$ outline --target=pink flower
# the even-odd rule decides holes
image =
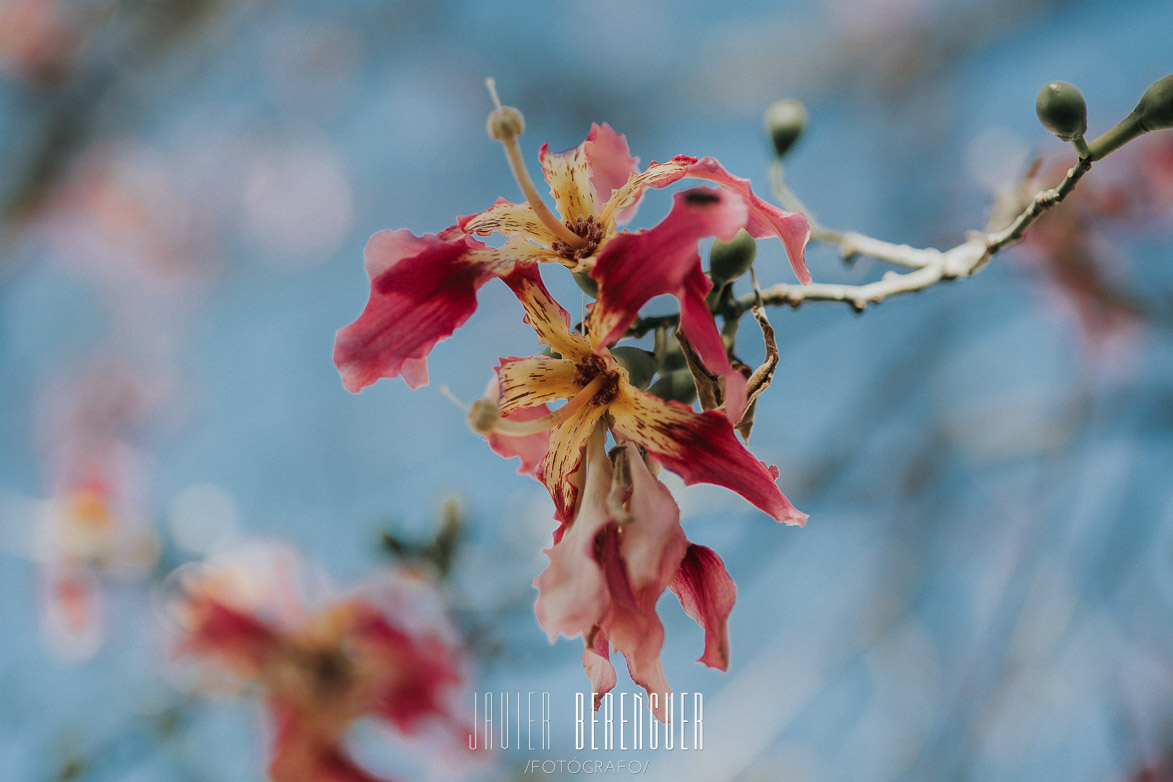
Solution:
[[[597,699],[615,685],[616,677],[609,659],[609,645],[624,654],[632,680],[649,692],[649,707],[664,721],[669,688],[659,659],[665,632],[654,607],[666,588],[672,588],[686,610],[705,630],[705,651],[699,660],[712,667],[727,670],[729,651],[727,621],[736,597],[735,586],[718,557],[711,550],[688,542],[680,525],[679,511],[668,490],[652,475],[637,446],[626,441],[614,467],[605,450],[605,432],[600,427],[594,433],[588,446],[582,502],[573,517],[555,534],[556,544],[546,552],[551,564],[535,583],[540,592],[535,612],[552,641],[558,634],[583,636],[586,648],[582,658]]]
[[[501,136],[528,201],[516,204],[501,199],[484,212],[464,217],[440,234],[418,237],[406,231],[384,231],[373,236],[364,253],[372,290],[366,308],[356,321],[338,333],[333,356],[348,390],[357,391],[383,377],[403,376],[412,388],[427,383],[426,357],[436,343],[452,334],[475,311],[477,290],[488,280],[540,262],[554,262],[577,272],[589,272],[600,284],[600,298],[591,312],[593,347],[605,347],[620,339],[645,301],[662,292],[677,296],[685,311],[681,326],[711,369],[737,383],[741,377],[731,369],[711,315],[700,307],[711,284],[701,271],[696,242],[711,235],[727,240],[743,227],[756,237],[775,235],[783,240],[796,275],[805,283],[810,280],[802,255],[810,233],[804,216],[775,208],[753,194],[747,181],[732,176],[713,159],[679,156],[640,172],[623,136],[597,123],[580,146],[558,154],[541,147],[540,161],[560,217],[555,217],[537,196],[521,161],[512,129]],[[619,231],[618,225],[632,217],[647,187],[662,188],[686,177],[706,179],[722,186],[719,190],[701,189],[678,195],[675,208],[657,228],[633,233]],[[497,232],[508,238],[502,248],[491,248],[473,238]]]
[[[498,453],[523,456],[523,462],[535,463],[541,435],[546,432],[544,456],[533,472],[550,490],[559,520],[572,518],[579,490],[574,477],[581,463],[584,446],[599,427],[607,427],[619,438],[641,445],[654,459],[682,477],[688,483],[713,483],[733,490],[778,521],[801,525],[807,518],[786,499],[775,484],[778,469],[761,464],[738,440],[728,417],[711,410],[700,414],[681,404],[661,399],[632,386],[627,372],[602,345],[595,348],[587,337],[570,331],[568,314],[551,298],[533,267],[518,269],[505,280],[521,301],[538,338],[558,355],[503,359],[498,369],[498,398],[478,400],[470,418],[475,429],[488,436]],[[561,399],[569,400],[556,411],[536,418],[528,410]],[[510,450],[509,439],[517,437],[517,450]]]
[[[229,560],[181,570],[176,577],[180,592],[173,606],[182,629],[178,647],[183,654],[203,658],[264,698],[275,730],[269,774],[277,782],[377,782],[379,778],[361,769],[346,753],[343,741],[351,724],[361,717],[375,717],[406,736],[439,726],[457,740],[463,731],[449,709],[450,698],[461,681],[462,658],[445,628],[429,627],[412,613],[419,596],[401,597],[394,612],[385,609],[389,594],[368,591],[312,608],[297,591],[299,562],[286,551],[264,552],[262,558]]]

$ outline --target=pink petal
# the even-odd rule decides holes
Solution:
[[[489,279],[501,273],[494,265],[478,262],[472,253],[483,245],[464,235],[450,241],[431,235],[416,237],[406,230],[376,232],[365,249],[366,267],[371,278],[370,298],[363,312],[355,322],[338,332],[333,356],[346,388],[354,393],[384,377],[403,375],[412,387],[426,381],[426,357],[436,343],[449,336],[471,316],[476,307],[476,291]]]
[[[601,626],[607,633],[614,648],[624,654],[632,680],[647,691],[648,695],[657,694],[657,702],[652,710],[659,720],[666,721],[667,699],[671,692],[665,677],[660,658],[664,637],[663,625],[655,611],[655,604],[664,587],[640,590],[638,594],[632,590],[620,549],[618,525],[611,523],[603,529],[600,557],[611,603]]]
[[[654,296],[670,293],[681,302],[681,328],[710,371],[726,378],[726,413],[734,422],[740,419],[745,403],[745,378],[730,365],[724,345],[704,298],[713,285],[703,272],[696,244],[703,238],[714,236],[728,240],[746,223],[746,207],[740,198],[715,189],[697,188],[676,194],[672,211],[660,224],[647,231],[619,234],[603,246],[591,275],[599,284],[599,297],[590,314],[592,340],[597,345],[611,345],[622,337],[642,306]]]
[[[537,478],[537,470],[545,458],[549,448],[549,432],[543,432],[527,435],[504,435],[494,431],[484,437],[493,452],[506,459],[518,457],[521,462],[518,473],[527,474]],[[541,418],[550,411],[545,404],[538,406],[522,409],[510,415],[504,416],[504,420],[525,421]]]
[[[775,484],[779,472],[757,460],[738,440],[729,419],[713,410],[698,414],[680,403],[669,402],[628,387],[621,387],[619,395],[608,407],[614,419],[614,433],[643,445],[655,458],[690,484],[700,482],[722,485],[734,491],[777,520],[802,526],[808,517],[792,506]]]
[[[733,176],[713,158],[705,157],[688,168],[686,176],[710,180],[739,194],[744,200],[748,208],[748,221],[744,226],[748,232],[756,238],[775,235],[781,239],[786,249],[793,271],[802,284],[808,284],[813,281],[804,261],[804,250],[810,235],[809,225],[804,215],[796,212],[786,212],[764,201],[752,192],[749,180]]]
[[[729,660],[728,619],[736,599],[736,587],[719,557],[707,547],[690,544],[682,563],[670,587],[677,596],[687,614],[705,629],[705,649],[698,661],[721,670],[727,670]]]
[[[593,709],[598,710],[603,695],[611,691],[617,683],[617,674],[609,659],[608,637],[601,631],[595,634],[593,645],[587,645],[583,653],[582,662],[591,684],[591,690],[594,694],[593,703]]]
[[[673,579],[684,556],[688,543],[681,527],[679,510],[669,490],[651,474],[636,444],[628,442],[626,446],[631,473],[632,487],[628,507],[631,519],[622,526],[621,552],[626,565],[629,582],[633,591],[651,590],[657,598]]]
[[[602,572],[595,556],[596,538],[600,530],[611,521],[606,504],[613,472],[605,450],[605,434],[599,431],[594,434],[588,447],[585,487],[581,503],[569,526],[564,526],[560,540],[545,552],[550,560],[549,566],[534,582],[539,592],[535,608],[539,622],[553,641],[561,632],[569,637],[581,634],[585,639],[607,610],[609,600]]]
[[[631,175],[638,172],[638,159],[631,157],[626,139],[623,135],[616,132],[605,122],[602,126],[594,123],[583,145],[596,204],[602,204],[610,198],[613,192],[623,186]]]

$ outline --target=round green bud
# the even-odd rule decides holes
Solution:
[[[1173,128],[1173,74],[1155,82],[1143,95],[1133,113],[1139,118],[1143,130],[1147,132],[1155,130]]]
[[[1048,84],[1040,91],[1036,100],[1036,111],[1039,119],[1043,125],[1061,140],[1070,141],[1083,136],[1087,129],[1087,109],[1085,100],[1078,88],[1068,82],[1056,81]]]
[[[687,369],[680,369],[661,376],[648,390],[652,394],[666,400],[680,402],[690,406],[697,398],[697,391],[695,381],[691,372]]]
[[[764,124],[778,157],[784,157],[804,130],[808,117],[807,111],[801,102],[795,99],[784,99],[776,102],[767,109],[764,116]]]
[[[710,275],[716,285],[734,281],[746,273],[753,263],[756,252],[756,241],[745,229],[741,229],[729,242],[714,240],[709,255]]]
[[[640,348],[632,346],[621,346],[610,349],[611,354],[621,366],[625,368],[629,375],[629,381],[638,388],[643,389],[647,387],[656,371],[656,364],[653,354]]]
[[[573,278],[582,291],[592,298],[597,298],[599,289],[598,286],[598,281],[590,276],[590,270],[582,270],[573,272],[572,273]]]

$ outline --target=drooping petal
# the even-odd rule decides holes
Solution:
[[[623,135],[615,132],[606,122],[600,125],[594,123],[583,145],[589,171],[591,185],[593,189],[596,207],[609,200],[613,192],[623,186],[632,175],[638,173],[638,159],[631,157],[627,141]]]
[[[523,409],[574,396],[582,388],[575,381],[577,368],[574,362],[566,359],[537,356],[525,358],[503,358],[497,370],[499,387],[498,404],[501,415],[510,415]]]
[[[594,217],[596,211],[588,159],[585,153],[586,142],[563,152],[554,153],[550,152],[548,143],[542,145],[539,155],[544,175],[556,204],[557,211],[564,221],[573,222],[578,218]]]
[[[569,637],[581,634],[585,640],[607,611],[609,600],[602,571],[595,557],[596,537],[603,526],[610,521],[606,501],[611,486],[612,470],[605,449],[605,432],[599,429],[592,438],[588,449],[586,482],[581,503],[570,524],[564,526],[561,538],[553,547],[545,551],[550,561],[549,567],[533,582],[540,593],[534,608],[539,622],[553,641],[560,632]]]
[[[459,217],[457,225],[467,233],[474,233],[482,236],[497,232],[509,237],[515,237],[530,240],[548,249],[556,238],[549,228],[541,222],[528,203],[512,203],[500,197],[493,206],[481,213]]]
[[[679,297],[681,307],[679,329],[699,355],[708,369],[724,379],[724,408],[726,416],[734,425],[740,421],[746,404],[746,378],[732,366],[705,298],[712,286],[712,282],[700,269],[699,265],[686,279]]]
[[[414,387],[426,380],[426,357],[436,343],[449,336],[471,316],[476,307],[476,291],[489,279],[509,273],[516,265],[534,261],[528,241],[497,249],[489,248],[462,234],[453,239],[451,229],[444,237],[433,235],[417,237],[405,230],[379,232],[372,237],[365,250],[366,267],[371,277],[370,297],[364,311],[355,322],[338,332],[333,356],[346,388],[354,393],[381,378],[402,375]]]
[[[655,611],[655,604],[665,586],[641,589],[637,592],[632,589],[620,546],[618,524],[612,523],[604,526],[599,556],[611,601],[606,616],[601,624],[615,649],[624,654],[632,680],[648,692],[650,708],[659,720],[666,721],[668,697],[671,693],[660,660],[664,637],[663,625]],[[654,693],[656,703],[651,701]]]
[[[676,194],[673,208],[666,218],[651,230],[619,234],[606,243],[600,252],[591,275],[599,283],[599,297],[589,313],[591,341],[596,346],[613,344],[622,337],[642,306],[654,296],[670,293],[681,302],[681,328],[710,371],[726,378],[726,411],[731,420],[739,421],[744,407],[744,378],[730,365],[725,347],[704,298],[713,284],[703,272],[696,246],[701,239],[711,237],[730,239],[745,223],[747,216],[746,204],[736,195],[709,188],[698,188]]]
[[[571,332],[569,315],[551,296],[542,282],[536,268],[520,267],[504,279],[521,302],[526,313],[525,321],[537,332],[539,340],[567,359],[576,360],[592,352],[586,339]]]
[[[540,478],[551,494],[554,501],[556,518],[561,521],[570,519],[575,509],[579,489],[570,478],[582,462],[584,447],[594,431],[599,421],[607,410],[606,406],[589,403],[551,430],[548,452],[538,472]]]
[[[617,682],[616,672],[609,659],[609,647],[607,635],[601,631],[594,634],[594,643],[587,643],[583,653],[582,662],[591,684],[591,691],[593,695],[593,710],[598,710],[603,696],[612,690]]]
[[[672,495],[664,485],[652,475],[634,443],[628,442],[626,446],[632,485],[627,509],[631,519],[621,526],[621,551],[626,564],[629,582],[633,591],[651,590],[658,597],[674,578],[684,556],[688,543],[681,527],[679,510]]]
[[[698,413],[679,403],[665,401],[627,386],[621,386],[618,395],[609,406],[616,434],[643,445],[655,458],[690,484],[700,482],[722,485],[734,491],[777,520],[790,524],[804,525],[807,516],[793,507],[776,486],[777,469],[767,467],[746,450],[738,440],[728,419],[715,411]]]
[[[679,599],[686,613],[705,629],[705,649],[698,661],[721,670],[727,670],[729,659],[728,619],[736,599],[736,587],[720,558],[709,548],[691,543],[670,587]]]
[[[802,284],[808,284],[813,281],[804,261],[804,251],[810,235],[809,223],[801,213],[784,211],[761,199],[752,192],[749,180],[734,176],[727,171],[713,158],[706,157],[689,166],[686,175],[712,181],[740,195],[748,208],[748,221],[745,225],[746,230],[757,239],[776,234],[783,242],[794,273]]]

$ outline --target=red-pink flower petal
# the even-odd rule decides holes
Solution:
[[[476,292],[487,280],[509,273],[516,265],[533,261],[535,246],[521,239],[498,249],[489,248],[452,227],[440,235],[415,236],[406,230],[382,231],[373,235],[365,250],[366,268],[371,279],[370,297],[364,311],[355,322],[338,332],[333,356],[347,389],[354,393],[382,378],[402,375],[412,388],[427,382],[426,357],[436,343],[449,336],[471,316],[476,307]]]
[[[609,406],[616,434],[643,445],[655,458],[690,484],[700,482],[717,484],[731,489],[777,520],[802,526],[807,518],[788,501],[775,484],[778,469],[764,465],[748,452],[738,440],[728,419],[713,410],[698,414],[680,403],[668,402],[629,387],[620,387],[618,396]]]
[[[601,125],[594,123],[583,145],[596,205],[600,205],[609,200],[613,192],[623,186],[633,174],[638,173],[638,158],[631,157],[627,141],[623,135],[615,132],[606,122]]]
[[[560,632],[570,637],[580,634],[586,639],[607,610],[609,599],[602,572],[595,556],[596,538],[599,532],[610,520],[606,502],[611,485],[612,469],[605,451],[605,434],[597,430],[588,447],[586,478],[582,502],[569,524],[563,526],[561,537],[552,548],[545,551],[550,560],[549,567],[533,582],[539,591],[535,609],[539,622],[552,641]]]
[[[549,447],[549,432],[542,432],[526,435],[507,435],[491,431],[485,438],[493,452],[506,459],[518,457],[521,463],[517,472],[538,478],[537,471],[547,454]],[[522,422],[541,418],[549,412],[548,406],[542,405],[518,410],[511,415],[503,416],[504,420]]]
[[[603,696],[614,688],[617,682],[616,672],[609,659],[609,649],[608,638],[604,632],[600,631],[595,634],[593,645],[587,645],[583,653],[582,662],[591,684],[591,691],[594,695],[593,700],[593,709],[598,710]]]
[[[728,240],[746,223],[747,209],[741,198],[715,189],[697,188],[676,194],[673,209],[662,222],[650,230],[618,235],[605,244],[590,275],[599,282],[599,296],[590,313],[590,331],[594,345],[611,345],[622,337],[642,306],[654,296],[670,293],[681,302],[681,328],[710,370],[726,378],[726,413],[734,421],[740,420],[745,400],[745,379],[730,365],[725,347],[704,298],[713,285],[703,272],[697,246],[701,239],[714,236]]]
[[[736,599],[736,586],[719,557],[709,548],[691,543],[670,587],[679,599],[684,609],[705,631],[705,649],[698,661],[721,670],[727,670],[729,660],[728,619]]]
[[[680,523],[679,509],[669,490],[651,474],[637,446],[629,442],[626,446],[632,484],[627,509],[631,517],[622,527],[621,552],[626,565],[629,582],[633,591],[651,590],[657,598],[674,578],[686,551],[688,543]]]
[[[598,555],[612,602],[601,625],[615,649],[624,655],[632,680],[647,691],[652,711],[659,720],[666,721],[667,698],[671,693],[659,658],[664,638],[663,626],[655,610],[655,604],[666,585],[642,589],[637,593],[631,588],[626,567],[620,548],[618,524],[612,523],[604,526]],[[656,694],[656,704],[651,703],[652,694]]]
[[[749,180],[734,176],[724,169],[714,158],[706,157],[689,166],[685,176],[705,179],[712,181],[739,194],[744,200],[748,208],[748,221],[744,227],[755,239],[771,235],[777,235],[783,242],[794,273],[802,284],[808,284],[813,281],[804,261],[804,250],[810,236],[809,224],[803,214],[796,212],[786,212],[764,201],[752,192]]]

